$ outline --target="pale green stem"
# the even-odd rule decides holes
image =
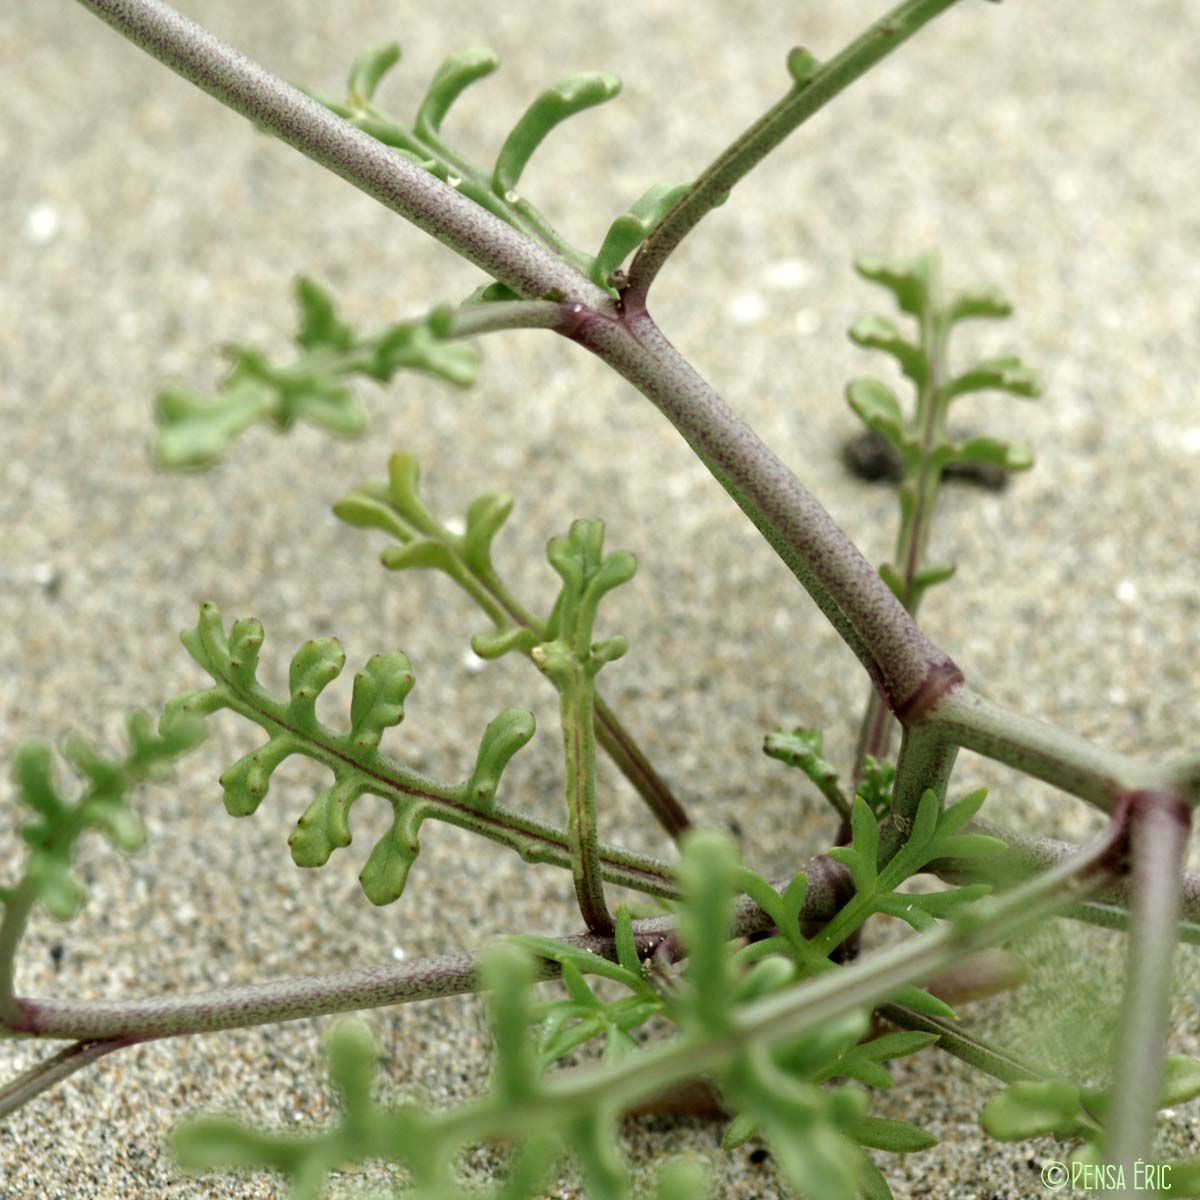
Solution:
[[[11,1026],[20,1021],[21,1013],[15,994],[15,971],[16,955],[25,932],[37,895],[37,890],[26,876],[14,889],[4,905],[4,914],[0,926],[0,1026]]]
[[[984,882],[1006,886],[1060,863],[1078,852],[1078,845],[1037,835],[1018,833],[982,820],[975,820],[968,827],[966,832],[983,834],[1005,842],[1009,848],[1006,853],[981,859],[941,860],[928,864],[926,869],[946,881],[955,884]],[[1099,896],[1065,912],[1064,916],[1104,927],[1123,930],[1129,927],[1132,888],[1128,877],[1117,880]],[[1193,944],[1200,943],[1200,873],[1185,872],[1181,878],[1181,919],[1177,927],[1178,940]]]
[[[498,331],[540,328],[558,330],[569,328],[574,318],[569,307],[554,301],[531,300],[527,301],[493,301],[459,307],[453,311],[447,336],[461,339]]]
[[[956,0],[906,0],[872,25],[834,57],[828,60],[806,83],[800,84],[753,124],[698,176],[693,185],[651,232],[632,263],[624,299],[628,308],[644,308],[646,295],[659,270],[683,239],[709,211],[721,204],[733,187],[798,127],[941,12],[950,7]]]
[[[1045,724],[996,704],[962,684],[946,693],[926,715],[925,722],[952,743],[1010,766],[1086,801],[1110,814],[1123,792],[1164,789],[1179,794],[1177,766],[1147,763],[1097,747],[1075,734]],[[1184,799],[1193,807],[1199,798],[1194,788]]]
[[[582,663],[573,661],[561,689],[561,716],[564,745],[568,831],[573,877],[581,914],[589,931],[594,934],[606,934],[612,930],[612,919],[605,900],[596,824],[595,783],[595,755],[593,716],[595,680]]]
[[[1173,795],[1144,792],[1131,796],[1133,914],[1121,1019],[1115,1043],[1115,1068],[1106,1152],[1108,1162],[1123,1168],[1125,1185],[1120,1195],[1135,1200],[1134,1162],[1152,1160],[1154,1126],[1161,1086],[1169,1019],[1176,939],[1173,935],[1180,914],[1180,875],[1184,864],[1191,823],[1191,811]]]
[[[915,466],[906,469],[900,492],[907,490],[912,502],[901,505],[901,521],[892,562],[902,582],[901,603],[914,619],[924,592],[915,586],[916,577],[923,564],[943,469],[935,450],[943,440],[945,416],[949,401],[941,396],[941,382],[946,373],[946,330],[941,315],[940,273],[935,259],[927,259],[925,299],[919,318],[920,347],[926,364],[927,376],[918,391],[912,431],[919,437],[921,455]],[[893,719],[883,696],[873,687],[862,720],[855,758],[854,780],[861,781],[866,756],[883,759],[889,752]],[[900,805],[901,813],[916,811],[903,800]],[[917,784],[917,800],[925,788]],[[902,780],[898,770],[896,783],[899,790]]]
[[[958,748],[937,731],[921,723],[904,727],[894,783],[891,810],[893,829],[905,839],[911,831],[920,801],[927,790],[933,790],[938,800],[940,810],[944,803]]]

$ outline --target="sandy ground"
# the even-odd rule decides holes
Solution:
[[[444,580],[382,572],[376,539],[338,526],[329,505],[401,447],[419,454],[436,509],[453,514],[484,489],[512,489],[518,506],[497,553],[518,594],[543,609],[555,588],[539,548],[575,516],[598,515],[642,563],[638,579],[608,602],[605,628],[626,632],[634,649],[604,677],[608,696],[701,821],[741,827],[747,860],[778,875],[827,842],[831,825],[815,799],[757,748],[780,722],[822,726],[833,759],[846,763],[864,694],[862,674],[781,565],[650,405],[567,344],[533,332],[489,340],[479,386],[463,394],[414,376],[368,394],[370,437],[342,443],[305,428],[284,439],[255,429],[212,474],[164,477],[148,461],[152,397],[171,378],[212,387],[229,340],[282,350],[292,323],[290,280],[303,271],[332,286],[352,319],[368,327],[468,293],[477,274],[395,217],[163,71],[67,0],[44,0],[0,12],[1,406],[0,743],[84,731],[113,744],[125,709],[159,704],[202,680],[176,640],[203,598],[265,622],[264,678],[281,687],[291,650],[311,635],[337,633],[353,666],[378,650],[406,649],[419,678],[393,752],[436,776],[460,778],[488,718],[510,704],[535,708],[543,732],[506,777],[509,801],[558,820],[555,698],[524,662],[477,671],[466,638],[486,624]],[[1040,465],[1002,496],[947,489],[933,553],[959,564],[959,580],[929,598],[923,621],[989,695],[1124,751],[1160,756],[1195,744],[1197,718],[1200,228],[1195,203],[1200,21],[1185,0],[1045,5],[966,0],[794,138],[690,238],[657,287],[654,310],[670,336],[807,482],[873,560],[885,557],[894,533],[894,498],[848,477],[837,452],[854,424],[840,397],[846,378],[882,367],[843,338],[845,326],[883,300],[849,270],[856,253],[910,254],[940,246],[951,285],[995,282],[1019,303],[1017,320],[964,333],[959,354],[1018,350],[1045,373],[1044,401],[964,400],[963,427],[1031,441]],[[386,815],[382,802],[362,802],[355,844],[319,873],[292,868],[284,840],[320,776],[289,765],[258,818],[234,824],[222,811],[216,775],[255,742],[252,731],[224,717],[206,748],[140,803],[153,835],[146,853],[126,860],[96,839],[79,856],[90,903],[69,928],[38,915],[20,959],[23,993],[101,997],[188,990],[480,945],[499,931],[573,929],[568,880],[434,824],[403,901],[379,913],[359,893],[354,876]],[[876,0],[801,5],[725,0],[611,5],[453,0],[404,18],[390,2],[185,0],[181,7],[282,75],[333,90],[361,47],[399,36],[407,58],[383,99],[409,113],[440,56],[467,43],[496,47],[505,69],[462,101],[451,126],[462,147],[486,160],[537,88],[577,68],[605,68],[624,78],[624,97],[554,136],[531,165],[525,190],[583,246],[597,247],[609,220],[656,179],[688,177],[785,89],[784,52],[799,41],[826,57],[883,8]],[[318,1053],[324,1020],[141,1047],[76,1077],[0,1126],[0,1197],[62,1198],[281,1196],[273,1180],[184,1177],[163,1152],[164,1136],[183,1114],[214,1107],[297,1128],[330,1114]],[[883,1161],[897,1197],[1037,1197],[1050,1141],[1000,1147],[982,1138],[976,1116],[994,1086],[934,1053],[903,1067],[877,1112],[920,1117],[943,1141],[928,1154]],[[980,1028],[1054,1059],[1062,1040],[1045,1014],[1071,1011],[1096,1046],[1112,1016],[1121,943],[1074,929],[1029,948],[1039,967],[1022,993],[974,1010]],[[374,1013],[392,1088],[447,1102],[474,1093],[488,1069],[484,1020],[476,1000],[456,999]],[[624,1139],[639,1172],[677,1150],[712,1158],[721,1196],[782,1195],[772,1164],[718,1152],[719,1125],[657,1117],[629,1122]],[[1079,838],[1098,824],[1078,803],[965,755],[954,791],[989,783],[994,819]],[[629,790],[604,770],[603,824],[607,837],[662,854],[666,845]],[[1199,983],[1194,950],[1182,965],[1175,1044],[1197,1049]],[[1196,1151],[1199,1119],[1184,1107],[1163,1123],[1168,1148]],[[45,1050],[0,1046],[6,1075]],[[3,819],[3,862],[16,856],[15,819]],[[386,1175],[371,1171],[334,1185],[336,1197]],[[348,702],[348,671],[328,711]]]

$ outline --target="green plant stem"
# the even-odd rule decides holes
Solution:
[[[15,969],[16,955],[24,935],[37,893],[33,884],[26,876],[14,889],[4,905],[3,917],[0,921],[0,1026],[10,1026],[21,1018],[20,1007],[15,995]]]
[[[700,174],[691,187],[651,232],[632,263],[624,302],[629,309],[644,308],[647,293],[663,264],[700,220],[721,202],[746,174],[811,116],[932,19],[951,6],[956,0],[906,0],[873,24],[816,72],[805,84],[799,84],[733,142],[719,157]]]
[[[554,301],[529,300],[525,301],[496,301],[459,307],[451,312],[445,337],[467,338],[492,332],[535,328],[561,330],[569,328],[575,319],[571,307]]]
[[[1172,792],[1191,808],[1200,802],[1200,789],[1190,779],[1186,763],[1152,764],[1097,747],[1073,733],[1050,726],[1000,706],[961,684],[947,691],[928,712],[925,719],[947,741],[1010,766],[1084,800],[1110,815],[1120,797],[1127,792],[1164,790]]]
[[[918,1012],[905,1006],[886,1002],[878,1007],[878,1014],[901,1028],[936,1034],[939,1039],[937,1047],[971,1066],[1007,1083],[1047,1079],[1046,1074],[1003,1049],[992,1045],[951,1020]]]
[[[593,703],[595,736],[614,763],[642,798],[663,829],[677,842],[693,824],[681,803],[655,769],[637,742],[594,687]],[[546,627],[518,602],[494,571],[484,569],[477,563],[464,563],[469,573],[454,578],[499,629],[510,624],[532,631],[540,643],[546,639]],[[528,648],[521,652],[532,661],[532,650]],[[412,536],[419,537],[419,531],[413,529]]]
[[[901,603],[914,619],[924,592],[915,586],[917,573],[923,565],[943,468],[942,459],[933,452],[944,439],[946,411],[950,400],[941,395],[941,384],[946,372],[947,329],[941,314],[940,276],[936,260],[927,257],[926,287],[919,322],[920,347],[928,371],[918,390],[914,424],[920,446],[920,457],[915,466],[906,470],[900,489],[912,499],[901,507],[901,521],[893,557],[902,584]],[[893,721],[883,696],[872,688],[863,717],[855,756],[854,781],[861,781],[866,757],[885,758],[889,751]],[[926,785],[916,781],[913,809]],[[900,812],[909,811],[908,803],[901,803]]]
[[[1180,880],[1191,827],[1191,811],[1170,794],[1143,792],[1130,796],[1131,820],[1133,903],[1131,935],[1128,941],[1128,961],[1120,1024],[1116,1038],[1112,1106],[1108,1123],[1107,1160],[1124,1168],[1125,1186],[1121,1193],[1131,1200],[1135,1196],[1133,1168],[1136,1160],[1150,1160],[1168,1030],[1176,927],[1180,910]]]
[[[982,820],[975,820],[968,827],[968,832],[994,837],[1008,844],[1008,852],[999,856],[967,860],[938,860],[926,867],[944,881],[957,884],[984,882],[1008,886],[1016,881],[1028,878],[1067,859],[1080,850],[1077,844],[1025,833],[1018,833]],[[1064,916],[1109,928],[1126,929],[1129,923],[1132,886],[1129,878],[1120,878],[1093,899],[1065,912]],[[1200,873],[1184,871],[1180,887],[1181,919],[1178,928],[1178,940],[1200,944]]]
[[[292,86],[275,77],[160,0],[78,0],[84,6],[172,70],[401,215],[522,296],[533,300],[553,292],[566,303],[582,303],[604,312],[615,311],[613,299],[559,256]]]
[[[561,717],[564,746],[569,843],[576,895],[585,924],[592,934],[610,933],[614,925],[604,895],[596,825],[594,730],[593,726],[594,680],[582,663],[572,659],[561,694]]]
[[[932,789],[938,798],[939,808],[943,807],[958,748],[923,725],[915,724],[904,728],[898,759],[891,806],[892,828],[906,840],[911,830],[921,798],[926,790]]]
[[[639,794],[663,829],[676,842],[693,825],[682,804],[655,769],[637,742],[597,690],[594,697],[595,736],[606,753]],[[546,625],[522,606],[489,563],[464,557],[460,564],[462,569],[447,573],[499,629],[514,626],[531,631],[538,644],[547,638]],[[402,541],[416,540],[430,531],[419,528],[394,509],[389,515],[392,534]],[[573,324],[576,316],[563,306],[544,302],[525,302],[495,302],[479,307],[485,309],[504,308],[510,305],[546,305],[566,314]],[[520,651],[532,662],[532,648],[526,647]],[[466,316],[474,316],[472,309],[458,310]]]
[[[142,1041],[261,1025],[346,1011],[408,1003],[478,991],[479,954],[461,953],[427,957],[406,962],[224,988],[207,992],[110,1001],[75,1001],[52,998],[19,998],[20,1019],[8,1029],[8,1035],[93,1041],[125,1038]],[[820,856],[805,867],[808,887],[800,918],[806,921],[828,920],[844,901],[841,870]],[[674,936],[677,921],[670,915],[633,921],[634,940],[640,956],[649,958],[663,941]],[[744,937],[771,928],[773,919],[745,895],[735,900],[729,936]],[[578,935],[558,939],[566,944],[590,950],[600,958],[617,960],[616,939],[608,936]],[[539,960],[539,978],[556,978],[561,968],[549,960]],[[781,893],[790,880],[773,884]]]

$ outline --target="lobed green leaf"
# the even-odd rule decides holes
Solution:
[[[134,712],[127,717],[128,751],[120,758],[106,758],[81,738],[70,739],[65,746],[66,757],[86,785],[76,800],[66,797],[55,782],[51,746],[41,741],[28,741],[17,748],[12,771],[18,800],[32,811],[34,819],[22,823],[19,834],[30,850],[21,882],[0,892],[5,905],[22,886],[57,920],[74,918],[85,900],[84,889],[70,871],[76,846],[84,831],[99,831],[119,849],[129,854],[141,848],[146,838],[145,825],[129,805],[129,795],[141,782],[160,778],[167,766],[202,740],[203,726],[193,720],[162,721],[155,733],[148,713]]]
[[[924,350],[903,337],[892,321],[876,316],[864,316],[856,321],[849,330],[849,338],[860,347],[881,350],[896,359],[903,373],[919,388],[924,386],[928,375],[928,364]]]
[[[360,337],[338,317],[331,295],[312,281],[301,277],[295,286],[301,324],[294,340],[301,355],[293,362],[279,367],[251,347],[231,347],[232,367],[215,396],[209,397],[179,386],[167,387],[158,397],[156,411],[159,430],[155,453],[167,467],[198,467],[213,464],[240,433],[255,423],[267,421],[283,432],[300,420],[306,420],[341,436],[354,436],[365,428],[365,411],[345,381],[359,374],[386,383],[401,369],[416,370],[460,387],[472,383],[478,370],[478,355],[471,346],[447,340],[448,330],[433,316],[392,325],[372,337]]]
[[[289,839],[293,860],[299,867],[323,866],[334,850],[350,844],[349,810],[362,794],[379,795],[393,804],[393,825],[375,844],[359,877],[365,893],[377,905],[398,900],[419,850],[419,828],[430,817],[470,825],[466,812],[486,812],[493,803],[500,776],[513,755],[530,740],[535,729],[532,715],[517,709],[502,713],[485,729],[470,777],[459,785],[440,784],[402,766],[379,751],[383,732],[402,723],[406,698],[415,681],[408,657],[398,653],[374,656],[355,679],[348,732],[339,733],[325,726],[316,715],[316,702],[322,690],[341,672],[346,656],[335,638],[316,639],[303,645],[290,663],[288,701],[281,701],[264,690],[254,676],[263,634],[258,622],[236,621],[227,636],[219,611],[212,604],[203,604],[197,626],[182,636],[190,653],[215,681],[211,689],[183,694],[169,704],[164,722],[184,715],[203,716],[225,707],[262,726],[268,741],[221,774],[226,809],[234,816],[255,813],[268,793],[272,774],[288,756],[299,753],[327,767],[334,776],[333,785],[310,802]]]
[[[855,261],[855,270],[864,278],[886,288],[892,292],[900,309],[907,314],[920,317],[929,297],[929,259],[923,258],[910,265],[881,257],[865,256]]]

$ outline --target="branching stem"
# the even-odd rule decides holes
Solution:
[[[628,289],[623,296],[628,310],[644,309],[647,293],[662,266],[687,234],[728,195],[734,186],[797,128],[932,19],[951,6],[956,0],[906,0],[872,25],[804,82],[798,82],[790,92],[734,141],[697,179],[688,191],[648,236],[630,267]]]
[[[945,672],[948,678],[959,678],[953,664],[917,627],[881,578],[839,528],[819,502],[666,339],[645,311],[621,322],[598,318],[585,324],[573,337],[632,383],[660,409],[787,564],[898,709],[920,695],[928,680]]]
[[[994,858],[933,862],[927,868],[946,881],[954,884],[985,882],[1006,886],[1063,862],[1079,851],[1077,844],[1032,834],[1015,832],[977,819],[968,827],[968,831],[994,837],[1008,844],[1008,853]],[[1094,898],[1066,912],[1065,916],[1108,928],[1125,929],[1129,927],[1132,886],[1129,877],[1122,877]],[[1182,876],[1180,891],[1181,919],[1178,926],[1178,940],[1200,945],[1200,873],[1186,871]]]

